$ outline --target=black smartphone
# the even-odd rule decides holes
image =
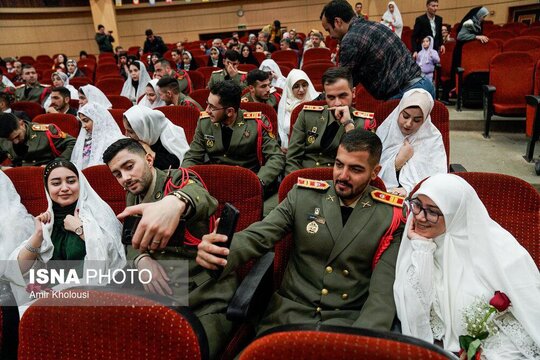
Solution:
[[[134,216],[129,216],[124,219],[122,234],[122,243],[125,245],[132,245],[132,240],[138,225],[142,217],[143,216],[137,215],[132,215]],[[179,246],[183,245],[185,234],[185,219],[181,219],[175,231],[169,240],[166,246]]]
[[[235,208],[232,204],[226,203],[221,213],[219,224],[217,230],[217,234],[222,234],[227,236],[227,242],[219,242],[215,244],[222,247],[230,248],[231,241],[235,232],[238,220],[240,214],[239,210]],[[221,267],[220,269],[211,271],[212,277],[217,279],[221,274],[223,270]]]

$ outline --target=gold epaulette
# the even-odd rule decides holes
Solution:
[[[212,72],[212,74],[221,72],[224,70],[222,69],[218,70],[216,70]]]
[[[32,130],[35,131],[45,131],[49,130],[49,124],[33,124],[32,126]]]
[[[302,188],[306,188],[318,190],[326,190],[331,186],[326,181],[320,180],[315,180],[303,178],[299,177],[297,181],[297,186]]]
[[[249,102],[249,99],[246,97],[242,97],[241,100],[241,102]]]
[[[262,112],[244,112],[243,116],[245,120],[246,119],[258,119],[262,118]]]
[[[324,106],[306,105],[304,105],[303,110],[314,111],[322,111],[326,108]]]
[[[362,118],[367,119],[372,119],[374,118],[374,114],[373,112],[355,111],[353,112],[353,116]]]
[[[238,70],[238,74],[243,74],[241,75],[247,74],[247,72]]]
[[[51,87],[51,85],[47,84],[41,84],[40,82],[40,86],[44,87],[45,88]]]
[[[16,89],[24,88],[25,84],[21,84],[17,86],[16,85]]]
[[[371,192],[372,199],[376,201],[385,203],[397,207],[403,207],[403,203],[405,199],[405,197],[403,197],[378,190],[375,190]]]
[[[201,111],[200,114],[200,119],[204,118],[208,118],[209,116],[209,114],[205,111]]]

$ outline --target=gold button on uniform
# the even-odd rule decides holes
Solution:
[[[348,276],[349,275],[349,271],[345,269],[345,270],[342,271],[342,272],[344,276]]]
[[[329,266],[327,267],[326,267],[325,271],[328,273],[332,273],[333,272],[333,268]]]
[[[321,164],[318,162],[316,162],[316,166],[319,166]]]
[[[174,287],[178,287],[176,288],[180,287],[180,283],[179,282],[175,282],[174,285]]]
[[[341,294],[343,295],[341,296],[343,300],[347,300],[348,298],[348,294],[344,293],[345,294]]]
[[[169,270],[172,271],[174,270],[174,267],[173,266],[169,266]]]
[[[319,313],[323,310],[322,309],[321,307],[317,307],[316,310],[317,313]]]
[[[322,295],[327,295],[329,293],[327,289],[322,289],[321,292]]]

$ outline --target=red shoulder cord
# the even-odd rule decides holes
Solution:
[[[372,119],[365,119],[364,124],[364,130],[373,131],[376,129],[377,125],[376,119],[374,118]]]
[[[54,144],[54,140],[52,139],[56,139],[61,138],[62,131],[60,129],[56,124],[51,124],[48,126],[53,126],[56,130],[57,131],[57,135],[52,134],[49,128],[46,130],[46,134],[52,152],[55,157],[59,157],[61,154],[60,150],[59,152],[58,150]]]
[[[280,100],[281,100],[281,96],[282,96],[279,92],[275,91],[274,94],[274,95],[276,99],[278,104],[279,104]]]
[[[393,215],[391,223],[385,234],[381,238],[379,245],[375,254],[372,261],[372,270],[374,269],[380,259],[382,255],[390,245],[393,239],[393,234],[398,228],[402,222],[405,223],[405,218],[403,217],[403,213],[402,208],[394,207],[393,210]]]
[[[42,102],[44,101],[47,94],[49,94],[50,88],[48,87],[46,88],[42,91],[42,92],[40,96],[40,103],[44,103]]]
[[[165,196],[174,191],[181,189],[189,183],[189,179],[190,173],[197,178],[205,189],[208,190],[204,182],[200,176],[194,171],[183,168],[179,168],[182,173],[181,182],[179,185],[175,185],[172,181],[172,177],[168,180],[165,186],[164,195]],[[190,246],[197,246],[202,240],[191,234],[186,227],[185,233],[185,237],[184,244]],[[215,215],[211,215],[209,221],[209,232],[213,232],[215,225]]]
[[[263,129],[267,131],[269,134],[273,132],[273,128],[270,122],[267,126],[261,118],[254,118],[257,123],[257,155],[260,167],[261,166],[263,166],[265,161],[264,160],[262,148],[263,142]]]

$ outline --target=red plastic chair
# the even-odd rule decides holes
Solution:
[[[30,64],[30,65],[35,63],[37,61],[31,56],[20,56],[18,60],[23,64]]]
[[[183,128],[186,136],[187,142],[191,143],[193,139],[197,125],[198,120],[200,116],[200,111],[193,107],[189,106],[163,106],[153,109],[163,112],[166,117],[174,124]]]
[[[103,200],[109,205],[116,214],[121,213],[126,207],[126,193],[122,187],[114,177],[107,165],[98,165],[86,168],[83,171],[83,172],[91,186],[101,198]]]
[[[295,65],[292,67],[297,67],[299,59],[297,54],[295,51],[287,50],[279,50],[272,53],[271,57],[278,65],[282,63],[289,63]]]
[[[119,74],[119,69],[115,63],[107,63],[105,64],[98,64],[98,65],[95,72],[95,77],[96,81],[100,79],[100,77],[104,75],[105,74]]]
[[[204,89],[206,86],[205,78],[204,75],[196,70],[191,70],[188,72],[192,83],[193,90]]]
[[[259,63],[261,63],[265,60],[267,59],[267,55],[265,53],[259,52],[253,52],[254,57],[256,58]]]
[[[77,89],[82,86],[89,84],[93,84],[92,80],[90,78],[86,77],[77,77],[70,80],[70,85],[74,86]]]
[[[202,55],[198,55],[200,56],[193,55],[193,57],[195,60],[199,68],[202,67],[206,67],[208,63],[209,56],[204,54]]]
[[[95,86],[101,90],[104,94],[108,96],[111,95],[115,95],[119,96],[121,92],[124,85],[125,81],[123,78],[119,78],[113,77],[115,78],[111,78],[99,79],[95,84]]]
[[[335,66],[335,64],[328,62],[321,63],[311,62],[313,63],[304,64],[302,69],[308,76],[314,85],[318,84],[322,85],[322,77],[326,70],[330,68]]]
[[[33,122],[43,124],[54,124],[58,126],[62,131],[76,138],[78,137],[80,130],[80,124],[76,117],[69,114],[65,114],[49,113],[36,116],[33,120]]]
[[[111,95],[107,94],[107,98],[108,98],[112,105],[112,108],[117,109],[123,109],[127,110],[133,106],[132,102],[126,97],[125,96],[117,95]]]
[[[436,86],[437,98],[441,99],[437,91],[441,88],[445,91],[449,92],[448,85],[451,80],[451,69],[452,65],[453,53],[457,42],[449,42],[445,44],[445,53],[440,55],[440,66],[436,67],[436,75],[435,73]]]
[[[119,126],[122,133],[125,134],[125,128],[123,122],[123,115],[125,111],[124,109],[116,109],[112,108],[114,109],[108,109],[109,113],[110,112],[118,126]]]
[[[31,215],[36,216],[43,212],[47,209],[47,203],[43,178],[43,167],[32,167],[26,166],[7,169],[5,173],[10,179],[21,199],[21,203],[25,206],[27,210]]]
[[[45,55],[40,55],[36,56],[36,62],[49,63],[52,65],[53,61],[54,62],[52,58],[48,55],[43,54]]]
[[[247,111],[252,112],[262,112],[266,117],[272,126],[272,132],[276,135],[278,127],[277,122],[277,114],[274,108],[266,103],[248,102],[240,102],[240,108]]]
[[[302,62],[303,66],[309,63],[309,62],[316,61],[326,60],[330,61],[331,57],[331,52],[329,49],[325,48],[312,48],[305,51],[304,50]]]
[[[491,218],[511,233],[526,250],[528,251],[538,267],[540,267],[540,195],[534,187],[525,181],[515,177],[507,175],[492,173],[470,172],[463,172],[461,173],[454,173],[465,179],[476,191],[479,197],[486,207]]]
[[[385,102],[383,100],[379,100],[375,98],[360,84],[356,86],[355,93],[355,101],[353,105],[357,110],[369,112],[375,112],[379,105]],[[382,120],[377,119],[377,122],[382,121]]]
[[[278,64],[279,67],[281,71],[283,76],[286,77],[288,76],[293,67],[286,65],[282,64]]]
[[[24,101],[20,101],[12,104],[11,109],[19,111],[23,111],[32,119],[38,115],[46,113],[43,107],[39,104],[35,102]]]
[[[192,98],[203,107],[205,108],[206,107],[206,103],[208,99],[209,93],[210,95],[210,90],[206,88],[201,88],[203,89],[198,89],[191,92],[189,95]]]

